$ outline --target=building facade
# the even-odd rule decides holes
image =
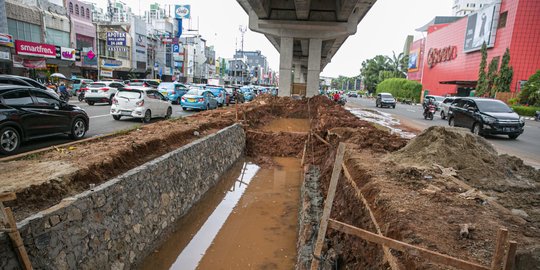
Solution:
[[[482,10],[447,25],[441,26],[433,25],[428,32],[425,43],[421,80],[424,90],[428,90],[430,94],[445,95],[456,95],[465,96],[470,95],[470,91],[475,89],[478,77],[481,54],[480,49],[484,41],[488,46],[488,64],[494,58],[501,60],[503,55],[508,47],[511,57],[510,64],[514,71],[513,80],[510,91],[519,93],[522,83],[526,80],[540,68],[540,15],[540,1],[534,0],[503,0],[498,4],[485,6]]]
[[[81,61],[77,61],[75,64],[74,70],[72,71],[73,75],[97,80],[97,62],[96,31],[96,27],[92,22],[92,6],[93,5],[76,0],[65,0],[65,4],[70,18],[71,26],[70,38],[71,46],[75,48],[81,52]]]
[[[481,9],[487,5],[488,5],[498,1],[495,0],[455,0],[453,5],[452,10],[454,16],[465,16],[475,12]]]

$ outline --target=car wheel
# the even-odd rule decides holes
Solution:
[[[449,126],[454,127],[455,127],[455,121],[453,117],[452,117],[450,118],[449,119]]]
[[[81,102],[84,100],[84,95],[83,94],[79,94],[78,97],[78,101]]]
[[[170,119],[170,118],[172,114],[172,108],[170,107],[168,107],[167,112],[165,116],[165,119]]]
[[[182,107],[182,110],[185,111],[188,109],[186,107]]]
[[[394,105],[392,107],[394,110],[396,106]]]
[[[143,119],[142,119],[144,123],[149,123],[151,120],[151,112],[150,110],[146,110],[145,114]]]
[[[481,128],[479,123],[475,123],[473,126],[471,131],[473,131],[471,132],[477,135],[481,135]]]
[[[5,154],[11,154],[15,152],[19,147],[20,146],[21,138],[18,132],[15,128],[10,127],[6,127],[1,129],[0,134],[0,153]]]
[[[379,105],[380,104],[376,103],[376,107],[379,107]]]
[[[446,119],[446,115],[445,115],[444,111],[441,111],[441,115],[440,113],[441,119],[445,120]]]
[[[517,139],[519,136],[519,134],[509,134],[508,137],[513,140]]]
[[[88,101],[87,104],[91,106],[93,106],[95,103],[92,101]]]
[[[120,120],[121,119],[121,115],[113,115],[113,119],[116,120]]]
[[[73,122],[72,124],[70,137],[75,140],[83,138],[86,133],[86,128],[85,121],[81,118],[76,118]]]

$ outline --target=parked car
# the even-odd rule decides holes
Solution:
[[[440,103],[439,108],[441,112],[440,113],[441,118],[444,120],[448,117],[450,109],[450,107],[456,98],[454,97],[447,97]]]
[[[255,94],[252,88],[244,86],[240,88],[240,92],[243,94],[245,102],[246,101],[251,101],[255,98]]]
[[[516,139],[519,135],[523,133],[525,124],[524,120],[507,105],[503,102],[498,100],[483,98],[457,98],[449,109],[453,112],[449,116],[449,125],[454,126],[467,128],[477,135],[492,135],[499,134],[508,135],[510,139]]]
[[[79,91],[79,89],[94,82],[94,81],[90,79],[80,78],[74,78],[76,79],[72,79],[72,93],[71,93],[74,97]]]
[[[0,75],[0,84],[16,85],[21,86],[26,86],[38,88],[44,90],[45,90],[51,94],[56,97],[59,97],[55,90],[46,87],[46,86],[39,82],[30,78],[21,76],[11,75]]]
[[[112,104],[112,100],[117,91],[126,87],[122,83],[118,82],[110,81],[100,81],[89,84],[85,93],[84,99],[88,104],[92,106],[96,103],[107,103]]]
[[[158,91],[163,95],[169,99],[172,103],[180,104],[181,100],[181,98],[189,89],[184,85],[180,83],[174,82],[161,82],[158,87]]]
[[[226,94],[226,90],[222,87],[214,86],[207,86],[206,89],[207,90],[211,91],[212,93],[215,97],[218,103],[218,106],[221,107],[226,104],[227,98]]]
[[[57,97],[42,89],[25,86],[0,85],[0,154],[12,154],[16,152],[22,142],[43,137],[61,134],[68,134],[73,139],[79,139],[84,137],[89,128],[89,118],[85,111],[78,107],[59,100]]]
[[[392,94],[388,93],[379,93],[378,95],[377,93],[376,103],[376,107],[390,107],[395,108],[396,104],[396,101]]]
[[[152,118],[163,117],[166,119],[170,118],[172,114],[172,106],[168,98],[164,96],[155,89],[150,87],[127,87],[117,92],[113,99],[113,103],[110,110],[110,113],[115,120],[119,120],[123,117],[129,117],[141,119],[146,123],[150,122]]]
[[[136,86],[151,87],[157,89],[161,81],[160,80],[144,79],[132,79],[131,81],[130,79],[128,85],[131,86]]]
[[[218,108],[218,104],[217,100],[211,91],[203,89],[195,88],[191,88],[181,99],[181,106],[183,110],[192,109],[206,110]]]

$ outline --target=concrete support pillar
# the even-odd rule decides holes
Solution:
[[[293,49],[293,38],[289,37],[281,37],[280,48],[280,62],[279,85],[279,89],[278,96],[291,96],[292,76]]]
[[[301,80],[302,71],[302,67],[300,63],[296,63],[295,65],[294,63],[294,83],[302,83]]]
[[[302,69],[302,71],[300,77],[300,82],[302,83],[306,83],[307,77],[307,71],[306,69]]]
[[[320,68],[321,64],[322,44],[322,39],[310,39],[309,44],[308,68],[307,77],[307,87],[306,96],[311,97],[317,95],[319,92]]]

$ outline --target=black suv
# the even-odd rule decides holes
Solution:
[[[376,103],[376,107],[390,107],[395,108],[396,106],[396,101],[392,95],[393,94],[387,93],[379,93],[378,95],[377,93]]]
[[[72,139],[78,139],[83,138],[89,127],[89,118],[85,111],[78,107],[66,103],[62,101],[45,91],[37,88],[20,86],[6,85],[0,85],[0,154],[11,154],[16,152],[22,141],[59,134],[69,134]]]
[[[507,105],[501,101],[492,99],[480,98],[457,98],[450,107],[449,118],[449,125],[454,126],[467,128],[477,135],[494,135],[499,134],[508,135],[510,139],[516,139],[524,130],[524,120]]]

